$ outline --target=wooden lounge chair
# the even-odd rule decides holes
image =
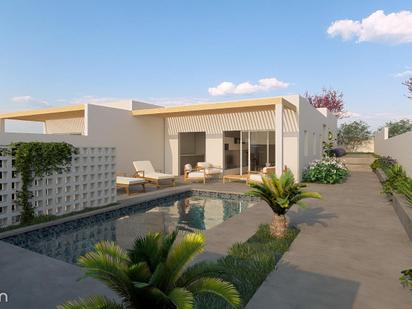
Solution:
[[[121,176],[117,176],[116,179],[116,187],[125,189],[126,192],[129,196],[130,194],[130,188],[134,186],[142,186],[142,189],[144,193],[145,191],[145,184],[147,183],[144,178],[140,178]]]
[[[207,162],[198,162],[196,167],[194,170],[190,164],[186,164],[185,166],[184,177],[184,181],[186,182],[192,180],[199,180],[204,182],[202,183],[206,183],[206,180],[215,177],[220,177],[223,173],[223,169],[212,164]]]
[[[160,188],[161,183],[168,182],[173,186],[175,186],[175,176],[168,174],[157,172],[155,170],[151,162],[149,161],[134,161],[133,164],[136,171],[134,177],[137,177],[144,178],[147,182],[155,184],[158,188]]]
[[[273,166],[269,167],[264,167],[262,170],[262,172],[254,173],[249,174],[248,180],[247,181],[248,183],[251,182],[263,183],[262,177],[271,175],[272,174],[276,173],[276,168]],[[287,169],[286,164],[284,170],[285,172]]]

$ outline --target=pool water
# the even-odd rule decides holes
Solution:
[[[71,263],[76,263],[79,257],[92,249],[97,242],[104,240],[112,240],[124,248],[129,248],[138,235],[143,235],[150,231],[155,232],[170,232],[176,229],[184,231],[193,231],[206,230],[214,227],[226,220],[243,211],[254,204],[253,200],[235,195],[231,196],[226,194],[222,197],[217,196],[197,195],[193,193],[188,196],[178,196],[170,198],[166,201],[162,199],[157,202],[151,202],[149,207],[145,203],[130,207],[128,209],[105,215],[98,215],[89,217],[85,220],[78,220],[22,234],[5,239],[5,241],[42,254]]]

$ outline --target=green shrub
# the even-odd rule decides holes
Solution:
[[[395,164],[390,167],[384,169],[387,179],[383,184],[383,192],[388,193],[396,192],[405,196],[405,197],[410,204],[412,204],[412,179],[407,176],[403,168],[399,164]]]
[[[61,173],[70,170],[71,166],[72,157],[77,151],[73,146],[64,142],[18,142],[10,145],[10,149],[9,153],[14,159],[14,166],[16,170],[21,178],[21,189],[17,191],[15,202],[20,209],[21,223],[28,224],[32,222],[35,218],[35,212],[31,201],[32,195],[30,188],[35,177],[41,177],[54,172]]]
[[[382,156],[384,157],[379,157],[376,159],[374,161],[371,165],[372,170],[377,170],[375,169],[379,168],[385,171],[387,169],[391,167],[396,164],[397,164],[397,161],[389,156]]]
[[[284,238],[273,238],[270,233],[269,225],[261,225],[255,235],[250,238],[247,242],[234,244],[226,256],[217,262],[230,272],[222,277],[223,280],[230,280],[239,292],[243,301],[244,307],[266,278],[269,273],[274,270],[276,264],[288,249],[298,233],[298,230],[292,228],[288,229]],[[206,309],[217,308],[227,309],[232,308],[214,296],[202,296],[197,297],[196,304],[196,308]]]
[[[409,269],[401,271],[401,276],[399,279],[403,287],[407,287],[408,288],[412,291],[412,269]]]
[[[412,205],[412,179],[408,178],[406,179],[400,180],[397,185],[397,189],[398,193],[403,194],[408,202]]]
[[[320,160],[316,160],[311,163],[305,170],[303,174],[303,182],[309,182],[327,184],[333,184],[340,183],[344,182],[349,175],[350,174],[348,169],[343,162],[335,158],[331,157],[327,157]]]
[[[216,262],[204,261],[193,263],[195,257],[204,252],[205,238],[202,233],[185,233],[177,242],[178,230],[171,233],[150,233],[136,238],[130,249],[124,250],[112,241],[101,241],[95,245],[94,250],[79,258],[78,265],[86,270],[84,277],[94,278],[100,281],[117,294],[116,300],[112,300],[104,296],[93,296],[67,302],[56,307],[60,309],[81,309],[126,308],[130,309],[145,308],[179,308],[192,309],[198,295],[213,295],[232,308],[238,308],[241,302],[239,293],[230,281],[225,281],[220,278],[228,271]]]

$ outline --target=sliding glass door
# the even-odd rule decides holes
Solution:
[[[259,171],[263,169],[266,165],[267,160],[268,148],[267,132],[250,132],[250,166],[249,171]]]
[[[275,162],[275,131],[228,131],[224,133],[225,169],[238,169],[241,175],[250,172],[259,172],[266,166],[274,166]]]
[[[241,176],[242,175],[249,172],[249,152],[250,154],[249,147],[249,132],[245,131],[243,131],[241,132],[242,140],[242,147],[241,151],[242,163],[242,167],[240,171]]]

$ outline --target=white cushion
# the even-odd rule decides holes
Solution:
[[[264,167],[263,170],[262,170],[264,174],[268,174],[275,173],[275,167],[269,166],[271,167]]]
[[[144,177],[147,178],[158,179],[156,180],[165,179],[174,179],[175,177],[173,175],[161,173],[155,172],[151,173],[145,173]]]
[[[221,174],[222,172],[222,170],[218,168],[215,168],[212,167],[205,169],[205,173],[208,175],[217,174]]]
[[[151,162],[149,161],[134,161],[133,164],[137,172],[138,171],[144,171],[146,177],[146,173],[147,174],[155,173],[155,170]]]
[[[146,181],[142,178],[127,177],[117,176],[116,179],[116,183],[119,184],[131,185],[132,184],[144,183]]]
[[[262,179],[262,175],[260,174],[251,174],[249,177],[249,181],[259,182],[263,182]]]
[[[193,169],[191,164],[185,164],[184,167],[184,171],[186,171],[191,172]]]
[[[206,169],[212,166],[210,163],[206,162],[198,162],[197,165],[197,167],[204,169]]]
[[[204,178],[204,173],[202,172],[191,172],[187,174],[187,177],[190,178]]]

